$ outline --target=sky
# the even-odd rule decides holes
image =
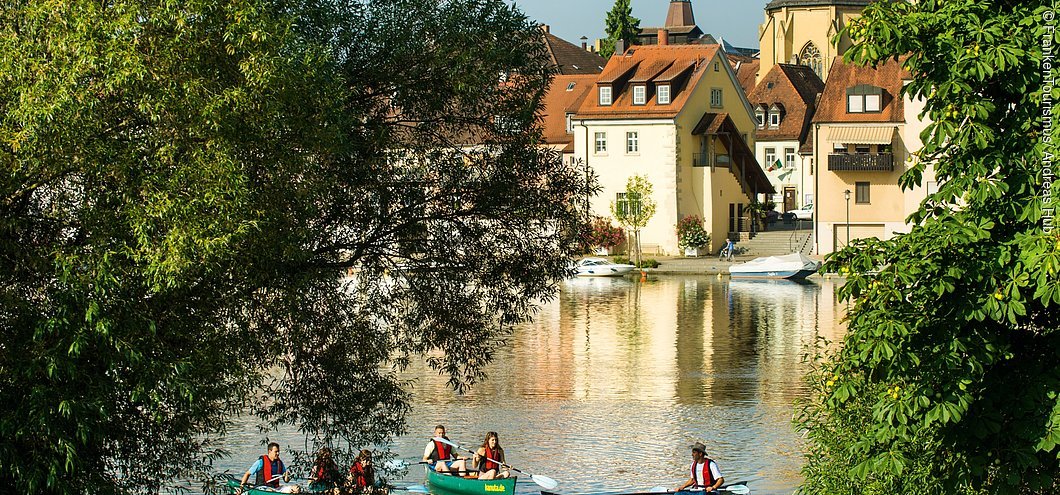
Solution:
[[[504,0],[516,5],[530,18],[549,25],[551,33],[571,43],[580,44],[580,38],[585,35],[591,44],[595,39],[605,37],[605,17],[614,5],[614,0]],[[697,25],[706,33],[722,37],[734,46],[744,48],[758,48],[758,27],[764,20],[764,8],[769,0],[692,0],[693,11]],[[664,24],[670,0],[631,0],[632,15],[641,20],[640,27],[658,27]]]

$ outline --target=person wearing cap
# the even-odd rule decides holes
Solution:
[[[697,442],[691,446],[692,452],[692,461],[690,469],[690,478],[683,484],[675,490],[680,491],[687,489],[696,491],[715,492],[721,487],[724,481],[716,462],[706,456],[705,444]]]

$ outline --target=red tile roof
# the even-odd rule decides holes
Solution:
[[[738,80],[740,86],[743,90],[745,95],[750,95],[754,89],[756,79],[760,66],[760,60],[756,58],[747,57],[739,55],[727,54]]]
[[[595,87],[596,76],[591,74],[584,75],[556,75],[543,102],[544,109],[542,114],[543,136],[545,144],[568,144],[573,146],[573,135],[567,132],[566,114],[575,112],[582,101]]]
[[[766,125],[755,132],[756,140],[763,141],[793,140],[804,141],[814,114],[816,96],[824,90],[824,84],[808,66],[787,64],[776,64],[747,97],[753,107],[764,109]],[[782,118],[778,127],[769,127],[768,110],[775,105],[782,111]]]
[[[544,36],[546,47],[553,63],[557,68],[558,74],[564,75],[579,74],[599,74],[606,63],[605,59],[597,54],[588,51],[576,45],[545,31]]]
[[[836,58],[829,72],[827,82],[813,122],[820,123],[904,122],[904,103],[900,92],[903,86],[903,80],[910,77],[909,73],[901,67],[901,61],[888,60],[875,68],[860,66],[845,62],[840,58]],[[881,113],[847,113],[847,89],[860,84],[870,85],[882,88],[884,92],[881,104]]]
[[[690,95],[690,88],[694,87],[704,73],[703,69],[719,52],[719,45],[653,45],[632,47],[623,55],[616,55],[611,58],[597,82],[597,86],[614,84],[612,105],[600,106],[597,91],[592,91],[584,100],[577,112],[577,118],[673,118],[680,112]],[[668,69],[658,75],[651,82],[661,82],[679,74],[682,69],[691,68],[685,76],[671,81],[671,103],[660,106],[654,96],[654,84],[648,84],[649,88],[647,103],[643,105],[633,105],[630,85],[623,82],[630,74],[639,74],[641,66],[645,72],[651,72],[650,68],[662,63],[671,64]]]

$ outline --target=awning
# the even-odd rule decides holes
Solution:
[[[891,144],[893,135],[896,129],[896,126],[860,126],[856,127],[831,127],[828,140],[833,143],[846,144],[875,144],[880,145]]]

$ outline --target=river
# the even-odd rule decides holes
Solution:
[[[797,487],[803,462],[802,441],[791,426],[793,402],[807,393],[801,378],[807,368],[802,358],[820,336],[834,342],[844,334],[843,305],[835,299],[839,280],[819,279],[802,284],[786,281],[734,281],[713,276],[656,276],[644,282],[618,278],[576,279],[564,282],[557,298],[542,306],[533,323],[519,327],[488,369],[488,379],[461,396],[446,388],[446,379],[418,364],[407,371],[416,381],[409,435],[395,439],[391,448],[401,458],[418,458],[435,424],[446,424],[450,438],[468,448],[476,448],[487,431],[497,431],[509,463],[527,472],[551,477],[561,482],[559,492],[572,493],[676,486],[687,479],[691,443],[702,441],[728,481],[748,481],[754,495],[790,494]],[[254,458],[261,446],[253,443],[232,451]],[[406,478],[408,482],[423,483],[423,474],[414,469]],[[534,483],[520,483],[519,493],[537,493]],[[240,458],[229,468],[241,470]]]

